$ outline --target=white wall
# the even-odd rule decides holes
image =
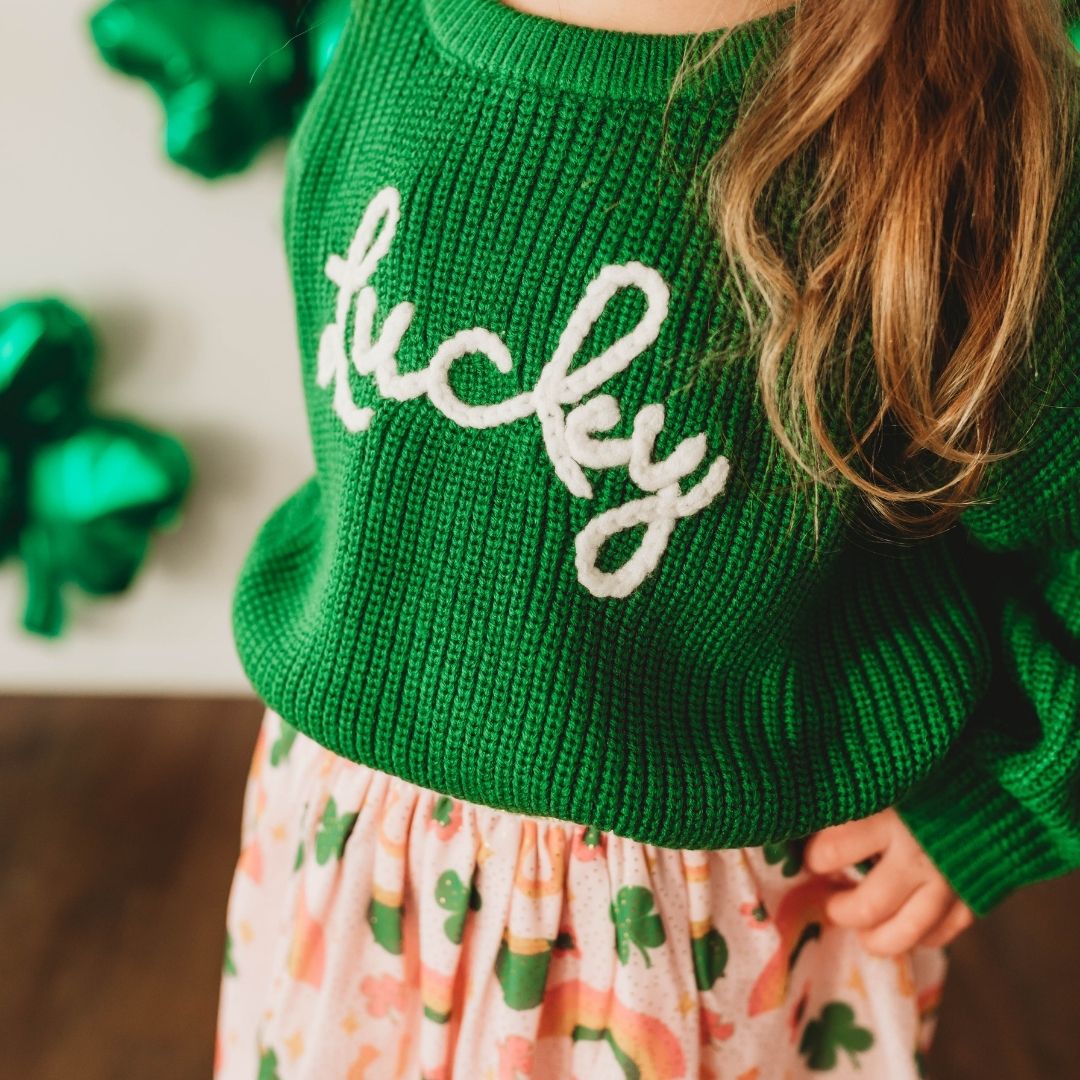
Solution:
[[[161,149],[161,110],[148,86],[110,71],[96,56],[85,21],[98,4],[74,0],[0,0],[0,303],[50,292],[63,296],[92,318],[101,347],[93,401],[105,412],[127,412],[182,439],[192,455],[198,475],[178,529],[157,534],[139,577],[125,595],[93,599],[69,587],[67,632],[58,640],[40,640],[20,629],[24,587],[20,562],[0,563],[0,691],[194,693],[249,692],[232,645],[228,610],[235,576],[256,529],[268,512],[311,472],[296,353],[292,304],[279,229],[283,145],[270,148],[250,170],[235,177],[207,183],[167,161]]]

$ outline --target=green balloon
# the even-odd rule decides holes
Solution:
[[[90,593],[100,595],[120,592],[130,585],[145,556],[151,531],[174,522],[192,478],[191,463],[177,440],[121,418],[96,418],[71,436],[44,446],[31,460],[27,485],[27,521],[19,545],[27,570],[28,594],[24,623],[32,631],[55,637],[62,627],[62,587],[69,581]]]
[[[315,80],[319,80],[324,73],[336,49],[353,0],[324,0],[311,6],[311,15],[309,21],[309,46],[310,68]]]
[[[19,507],[21,502],[19,489],[18,470],[14,455],[10,449],[0,443],[0,560],[6,558],[11,552],[17,539],[19,528]]]
[[[0,309],[0,559],[18,553],[25,564],[28,586],[23,625],[35,633],[56,636],[63,625],[62,589],[69,581],[96,595],[121,591],[129,585],[145,556],[151,531],[172,523],[192,480],[189,456],[177,440],[124,418],[94,416],[86,400],[96,346],[87,320],[59,298],[22,300]]]
[[[165,148],[170,159],[209,179],[244,169],[268,140],[291,129],[307,76],[292,45],[288,17],[281,7],[266,0],[113,0],[90,17],[90,32],[103,59],[116,70],[147,81],[165,106]]]
[[[75,428],[81,420],[93,363],[94,343],[90,327],[83,317],[61,300],[47,296],[42,299],[16,302],[0,309],[0,437],[8,444],[55,437]]]

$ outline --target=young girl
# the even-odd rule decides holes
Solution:
[[[238,654],[267,708],[246,791],[242,847],[230,901],[217,1049],[218,1078],[784,1078],[823,1073],[890,1079],[922,1075],[945,968],[944,945],[1018,886],[1080,866],[1080,179],[1075,173],[1080,71],[1065,28],[1080,12],[1058,0],[803,0],[791,6],[693,0],[355,0],[340,45],[289,149],[284,218],[316,472],[259,530],[233,598]]]

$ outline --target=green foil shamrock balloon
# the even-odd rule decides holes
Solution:
[[[297,75],[296,58],[291,48],[283,48],[289,36],[284,12],[263,0],[114,0],[90,17],[91,34],[103,58],[112,68],[147,81],[165,106],[165,150],[174,161],[208,178],[243,169],[267,140],[286,131],[292,124]]]
[[[325,71],[335,50],[351,5],[355,0],[323,0],[322,3],[307,4],[309,38],[307,56],[310,71],[316,81],[320,78]]]
[[[22,625],[40,635],[57,636],[64,626],[63,588],[71,582],[98,596],[125,590],[145,558],[151,531],[174,522],[193,476],[189,456],[177,440],[127,419],[95,415],[87,402],[95,345],[88,322],[63,301],[52,297],[13,303],[0,309],[0,559],[14,555],[24,562],[28,587]]]
[[[171,160],[208,179],[243,170],[268,141],[291,130],[309,92],[329,61],[350,7],[348,0],[113,0],[90,17],[90,32],[103,60],[118,71],[147,81],[159,97],[165,110],[165,149]]]

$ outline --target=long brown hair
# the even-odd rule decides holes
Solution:
[[[794,8],[789,35],[763,80],[741,101],[739,122],[702,174],[710,220],[725,249],[759,359],[758,376],[765,411],[781,446],[809,480],[835,488],[850,481],[887,525],[906,533],[942,531],[974,500],[987,464],[1017,451],[996,445],[1006,426],[1005,386],[1029,355],[1047,282],[1053,275],[1054,214],[1075,160],[1080,65],[1063,23],[1062,0],[801,0]],[[762,198],[811,159],[815,164],[791,266],[758,211]],[[726,36],[722,34],[692,63],[684,64],[673,91],[711,58]],[[859,366],[852,348],[860,326],[869,326],[873,359]],[[853,405],[870,385],[874,399],[868,423],[857,423]],[[759,320],[739,270],[765,303]],[[896,452],[896,469],[884,465],[886,445]]]

